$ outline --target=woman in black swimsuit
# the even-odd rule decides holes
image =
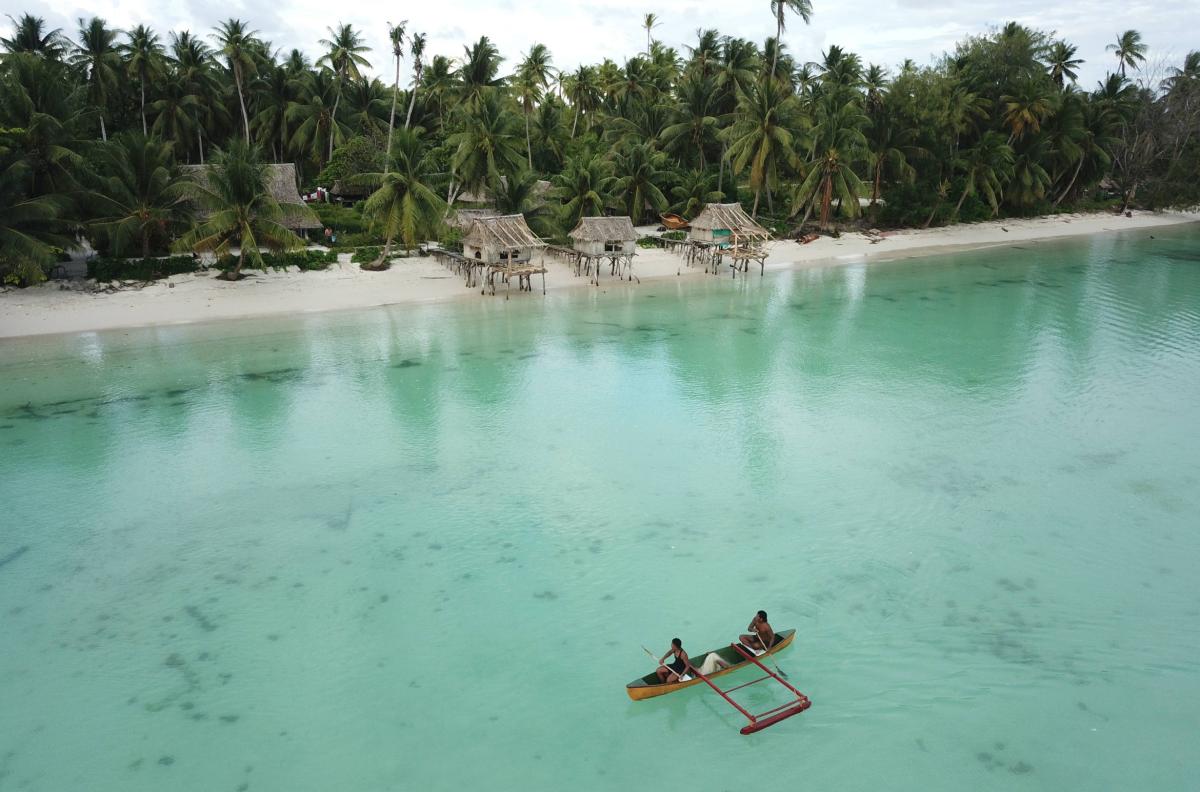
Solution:
[[[656,672],[660,683],[672,683],[680,681],[681,677],[691,669],[691,665],[687,653],[683,650],[680,638],[674,638],[671,643],[671,648],[659,659],[660,665]],[[667,658],[673,656],[675,658],[669,666],[663,665]]]

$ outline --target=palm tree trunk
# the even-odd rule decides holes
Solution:
[[[962,205],[970,190],[970,179],[955,207],[952,217],[953,221],[956,222]]]
[[[197,126],[197,143],[199,158],[199,162],[202,166],[204,163],[203,131],[201,126]]]
[[[880,191],[881,180],[883,161],[881,157],[876,166],[875,175],[871,205],[872,207],[876,205]]]
[[[246,144],[250,143],[248,114],[247,113],[242,87],[241,74],[240,66],[235,63],[235,81],[239,99],[239,103],[244,125],[244,135]]]
[[[100,116],[100,124],[102,135],[102,140],[107,143],[107,137],[105,124],[104,119],[102,113]]]
[[[400,55],[395,56],[395,64],[396,62],[393,90],[393,95],[389,120],[387,143],[385,154],[384,174],[387,175],[390,171],[390,155],[395,116],[398,94],[398,90],[400,71]]]
[[[145,111],[145,81],[143,76],[141,82],[140,89],[141,117],[143,128],[143,135],[148,137],[148,130]]]
[[[525,115],[525,133],[527,145],[527,157],[530,170],[533,170],[529,119],[529,112],[527,108]]]
[[[1081,170],[1085,156],[1081,154],[1079,161],[1071,179],[1066,188],[1053,203],[1053,206],[1056,207],[1062,202],[1072,189]]]
[[[759,203],[759,199],[761,191],[761,185],[755,190],[755,198],[752,210],[752,219],[757,219],[757,211]]]
[[[580,112],[578,104],[576,104],[574,118],[572,126],[571,135],[572,140],[575,136]]]
[[[832,176],[826,175],[823,182],[821,204],[820,225],[823,230],[828,230],[830,224],[830,220],[832,197]]]
[[[235,281],[240,277],[244,262],[244,249],[239,246],[239,256],[233,272],[230,274],[228,279]]]
[[[771,73],[771,78],[774,79],[776,73],[776,69],[781,42],[784,9],[782,1],[779,6],[777,20],[777,28],[776,45],[773,54]]]
[[[150,256],[150,238],[149,231],[145,228],[142,229],[142,255],[143,259],[148,259]]]
[[[723,186],[723,177],[725,169],[726,157],[726,142],[722,140],[721,156],[719,164],[718,191],[724,193]]]
[[[336,126],[337,123],[336,118],[342,92],[342,85],[340,79],[338,89],[330,120],[329,140],[328,151],[328,157],[327,162],[332,159]]]
[[[417,93],[417,81],[414,80],[412,91],[406,117],[405,126],[406,131],[409,127]]]

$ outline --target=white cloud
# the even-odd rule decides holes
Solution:
[[[709,28],[761,42],[776,31],[767,0],[734,0],[724,3],[675,0],[563,2],[555,0],[451,0],[413,4],[366,0],[338,6],[319,0],[291,0],[285,4],[243,0],[209,3],[198,0],[104,0],[86,7],[30,3],[9,13],[29,10],[74,36],[78,18],[99,15],[120,28],[146,23],[161,31],[185,29],[207,34],[218,21],[233,16],[243,18],[281,50],[298,47],[315,59],[329,27],[345,21],[363,33],[373,52],[369,55],[378,73],[388,73],[387,22],[407,16],[410,30],[428,34],[428,52],[461,58],[464,46],[487,34],[506,57],[507,71],[536,40],[550,47],[557,66],[567,68],[608,57],[620,62],[645,48],[642,15],[652,10],[662,21],[653,36],[685,53],[698,28]],[[1080,71],[1081,85],[1091,88],[1116,62],[1103,48],[1123,29],[1139,28],[1150,48],[1151,60],[1167,56],[1178,61],[1195,43],[1190,37],[1200,10],[1197,0],[1164,4],[1137,0],[1119,5],[1092,0],[1056,5],[1037,0],[981,0],[947,5],[940,0],[882,0],[869,4],[833,4],[815,0],[812,26],[790,15],[783,40],[799,59],[814,60],[831,42],[858,53],[867,61],[893,66],[908,57],[925,64],[966,36],[985,32],[1010,20],[1053,31],[1077,45],[1086,63]]]

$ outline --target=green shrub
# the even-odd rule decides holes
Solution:
[[[661,238],[669,240],[682,240],[686,238],[687,232],[680,230],[671,230],[660,234]]]
[[[374,262],[382,252],[382,247],[372,246],[358,247],[353,253],[351,257],[351,262],[359,264]]]
[[[102,282],[108,282],[114,280],[134,280],[147,281],[160,279],[176,274],[195,272],[202,270],[203,266],[199,259],[186,255],[179,255],[166,258],[126,259],[103,257],[97,257],[87,261],[87,277]]]
[[[300,250],[280,253],[266,253],[262,254],[263,266],[262,272],[269,268],[275,271],[281,271],[289,267],[296,267],[302,271],[314,271],[327,269],[330,265],[337,262],[338,252],[333,250]],[[236,265],[237,257],[232,255],[225,255],[215,263],[216,268],[223,272],[233,269]],[[244,264],[243,269],[255,269],[253,265],[248,261]]]
[[[637,246],[641,248],[652,248],[659,247],[659,243],[657,238],[652,236],[645,237],[642,237],[637,240]]]
[[[375,234],[367,232],[344,233],[339,231],[336,235],[336,242],[332,243],[333,247],[339,249],[356,248],[364,246],[380,245],[384,242],[383,238]]]
[[[369,225],[363,217],[360,209],[356,207],[348,207],[330,203],[318,203],[308,205],[315,211],[323,226],[331,229],[339,235],[339,243],[343,234],[364,233],[368,231]]]

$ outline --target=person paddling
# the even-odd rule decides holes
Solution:
[[[690,670],[694,671],[691,665],[687,654],[679,638],[672,638],[670,649],[659,660],[660,665],[657,669],[656,673],[660,683],[672,683],[680,681],[684,675]],[[666,659],[671,656],[675,658],[669,665],[665,665]]]
[[[752,619],[747,629],[751,631],[749,634],[743,635],[739,639],[742,644],[756,653],[764,651],[774,645],[775,639],[775,634],[767,619],[767,613],[763,610],[759,610]]]

